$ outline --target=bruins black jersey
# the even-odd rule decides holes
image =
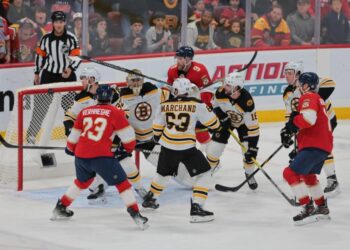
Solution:
[[[224,88],[222,87],[216,91],[213,102],[213,108],[218,111],[225,114],[230,118],[232,127],[237,128],[244,126],[247,128],[247,136],[250,137],[259,136],[259,125],[256,113],[254,100],[249,92],[245,89],[241,89],[241,94],[238,99],[233,99],[228,96],[225,92]]]

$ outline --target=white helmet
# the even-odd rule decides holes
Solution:
[[[100,80],[100,76],[99,72],[94,68],[92,67],[88,67],[83,69],[80,75],[80,78],[85,77],[88,79],[93,78],[94,78],[94,83],[98,83]]]
[[[240,72],[236,71],[229,74],[229,75],[225,77],[224,84],[227,85],[232,86],[232,89],[237,86],[241,88],[242,89],[244,84],[245,76],[244,72]]]
[[[195,85],[191,83],[189,79],[185,78],[177,78],[174,82],[172,86],[172,93],[175,97],[180,95],[184,95],[191,96],[193,89],[195,86]]]
[[[302,74],[304,70],[303,67],[303,63],[300,61],[296,62],[290,61],[292,62],[288,62],[285,66],[284,68],[285,72],[287,70],[294,70],[296,76],[298,73],[298,75]]]

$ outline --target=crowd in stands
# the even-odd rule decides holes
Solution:
[[[166,52],[175,51],[179,44],[181,29],[181,0],[89,0],[89,26],[87,51],[90,56],[125,55]],[[34,60],[36,47],[42,36],[53,29],[50,20],[51,12],[58,10],[64,11],[67,15],[67,30],[74,33],[81,44],[82,40],[82,0],[0,0],[0,63],[21,62],[30,62]],[[315,0],[252,0],[251,26],[251,47],[299,45],[310,45],[315,44]],[[187,44],[198,50],[234,48],[240,48],[245,46],[246,12],[245,0],[188,0]],[[321,7],[321,35],[320,40],[322,44],[344,44],[349,42],[349,30],[350,10],[348,0],[319,0]]]

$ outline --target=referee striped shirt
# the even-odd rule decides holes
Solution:
[[[38,74],[42,69],[46,70],[51,73],[57,74],[61,74],[66,68],[70,67],[74,70],[77,69],[81,61],[69,60],[68,56],[77,56],[81,54],[78,41],[75,35],[69,31],[65,31],[62,36],[56,36],[53,32],[45,34],[40,41],[39,47],[36,48],[35,73]]]

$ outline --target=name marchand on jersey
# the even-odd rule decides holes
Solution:
[[[163,102],[157,112],[157,116],[153,123],[154,136],[160,136],[159,143],[165,147],[174,150],[183,150],[195,147],[196,143],[195,129],[197,121],[201,122],[205,126],[211,129],[219,129],[220,123],[216,116],[208,106],[197,99],[193,98],[181,97],[182,98],[177,98]]]
[[[120,104],[121,106],[127,114],[128,120],[135,131],[137,141],[144,141],[151,140],[153,136],[153,131],[152,127],[153,121],[155,117],[155,112],[159,106],[162,101],[168,100],[170,95],[170,91],[166,89],[161,89],[150,83],[146,81],[143,85],[139,95],[135,95],[131,89],[127,87],[121,89],[120,96]]]
[[[212,102],[214,108],[219,108],[228,115],[231,121],[231,125],[235,128],[239,128],[244,125],[247,129],[247,136],[250,137],[259,136],[259,125],[256,113],[254,100],[249,92],[245,89],[241,89],[241,94],[239,98],[235,100],[229,97],[225,92],[224,88],[222,87],[216,91],[214,98]]]
[[[318,93],[320,96],[324,101],[325,102],[327,115],[329,120],[333,119],[335,117],[335,113],[332,107],[332,104],[330,98],[331,95],[335,89],[336,84],[335,81],[329,78],[322,78],[320,82],[319,87]],[[283,94],[283,99],[285,104],[286,110],[285,117],[287,121],[292,111],[297,111],[298,109],[299,101],[301,94],[300,90],[294,86],[288,85]]]

